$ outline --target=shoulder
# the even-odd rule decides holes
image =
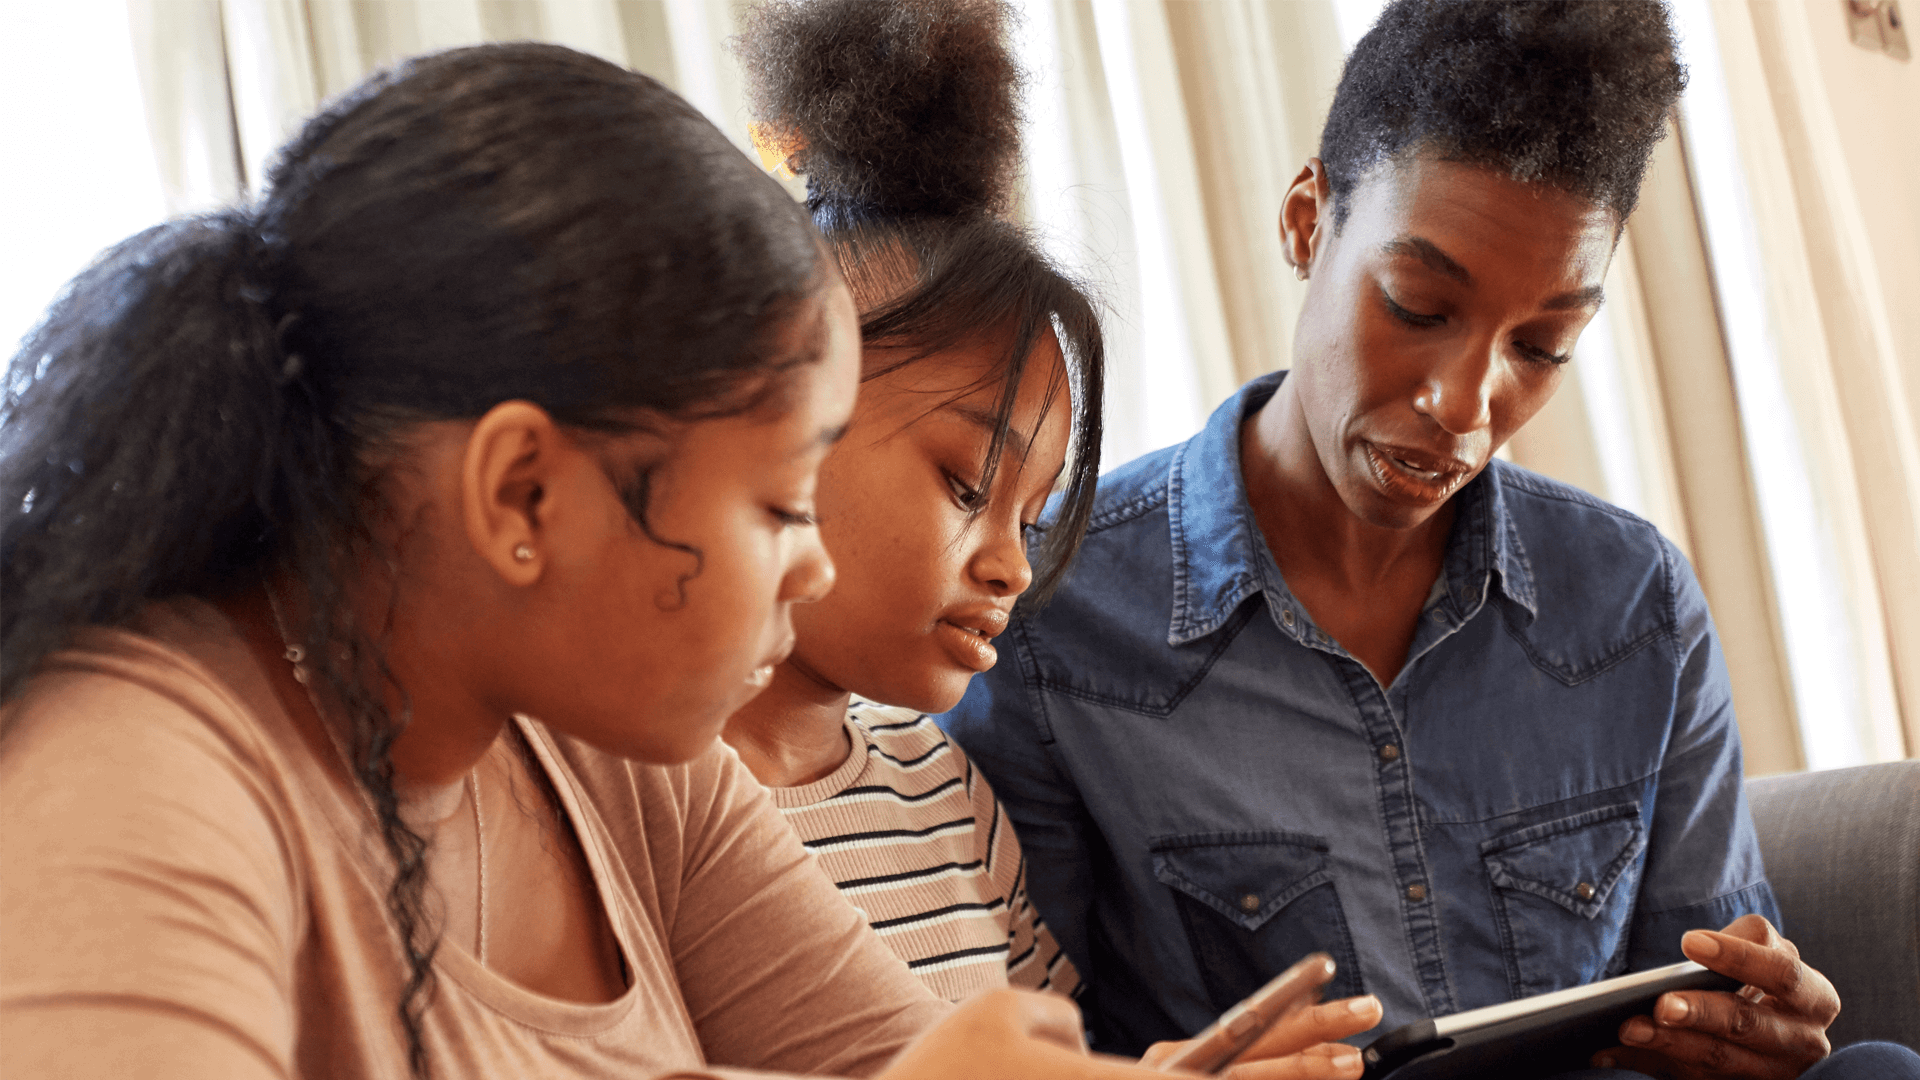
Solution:
[[[1147,636],[1164,639],[1174,591],[1175,559],[1170,521],[1172,463],[1187,443],[1149,453],[1119,467],[1100,479],[1087,534],[1058,590],[1042,607],[1022,606],[1013,625],[1022,643],[1063,635],[1109,637],[1104,627],[1154,628]]]
[[[161,984],[185,1006],[234,1001],[232,985],[246,983],[269,1000],[297,944],[313,871],[311,802],[303,797],[287,745],[244,699],[244,691],[179,643],[123,630],[92,630],[47,660],[0,716],[0,844],[9,872],[0,875],[0,924],[37,926],[43,932],[8,952],[9,981],[59,993],[152,995]],[[217,958],[206,953],[207,940],[224,942]]]
[[[1150,452],[1117,467],[1100,478],[1089,523],[1089,538],[1157,514],[1164,515],[1169,497],[1172,462],[1185,443]]]
[[[1664,559],[1669,546],[1654,525],[1639,516],[1581,490],[1509,462],[1496,459],[1489,465],[1496,475],[1509,512],[1524,530],[1583,537],[1595,552],[1629,557],[1641,561]]]
[[[1614,647],[1663,635],[1678,638],[1697,637],[1707,629],[1705,602],[1689,565],[1674,544],[1647,520],[1570,486],[1506,462],[1493,462],[1510,529],[1509,549],[1530,580],[1538,615],[1528,633],[1530,637],[1552,634],[1585,642],[1586,648]]]
[[[208,774],[220,773],[250,789],[284,771],[283,757],[291,736],[263,678],[231,624],[207,605],[194,604],[147,612],[130,628],[91,628],[80,632],[69,646],[48,656],[18,696],[0,711],[0,767],[16,777],[88,774],[104,782],[110,774],[123,773],[127,784],[178,783],[180,800],[215,798],[222,789]]]

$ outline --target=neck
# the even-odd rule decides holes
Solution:
[[[385,658],[394,682],[407,688],[405,698],[390,692],[385,705],[395,721],[407,725],[390,750],[397,794],[409,824],[425,828],[459,808],[463,780],[499,737],[509,716],[505,708],[493,708],[465,693],[444,658],[423,657],[405,630],[398,627],[388,640]],[[262,589],[251,589],[228,598],[222,605],[247,636],[282,703],[316,752],[346,768],[342,749],[353,744],[339,705],[326,706],[331,696],[316,675],[302,685],[284,651],[302,636],[308,615],[305,598],[291,578],[273,574]],[[305,667],[315,670],[315,657],[305,657]]]
[[[1313,442],[1293,379],[1284,380],[1267,405],[1240,426],[1241,473],[1257,520],[1285,576],[1306,573],[1344,591],[1366,594],[1414,562],[1435,564],[1442,555],[1454,512],[1451,499],[1420,524],[1410,528],[1386,528],[1369,523],[1352,512],[1326,474]]]
[[[729,719],[721,736],[739,755],[742,761],[762,784],[771,787],[799,787],[828,776],[844,763],[850,749],[843,722],[852,695],[808,671],[791,658],[776,667],[772,684]]]

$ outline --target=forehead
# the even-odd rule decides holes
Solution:
[[[1350,212],[1341,230],[1343,243],[1386,254],[1405,250],[1404,242],[1416,238],[1438,248],[1477,279],[1493,275],[1533,280],[1557,289],[1597,286],[1604,277],[1618,230],[1613,212],[1548,183],[1518,181],[1495,168],[1413,154],[1377,167],[1352,189]]]

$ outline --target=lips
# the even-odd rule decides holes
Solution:
[[[1437,504],[1452,495],[1472,473],[1472,467],[1449,456],[1431,453],[1414,448],[1390,446],[1368,442],[1363,445],[1370,470],[1379,486],[1395,500],[1425,505]]]
[[[757,690],[762,690],[771,684],[775,668],[790,655],[795,643],[794,638],[790,637],[780,647],[775,650],[763,664],[754,668],[749,673],[745,683]]]
[[[1009,619],[1008,612],[997,607],[975,607],[950,613],[936,623],[934,633],[949,656],[962,666],[976,672],[988,671],[997,663],[997,651],[989,641],[1004,631]]]

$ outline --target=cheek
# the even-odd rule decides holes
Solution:
[[[1494,446],[1501,445],[1542,410],[1546,406],[1568,374],[1566,365],[1557,365],[1545,370],[1530,370],[1518,363],[1491,403]]]

